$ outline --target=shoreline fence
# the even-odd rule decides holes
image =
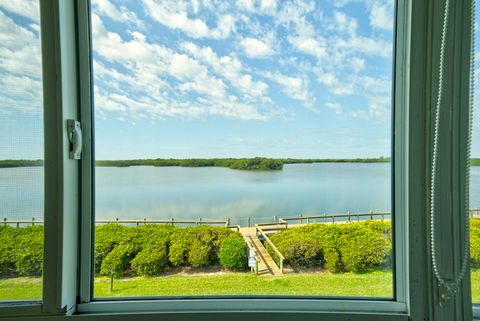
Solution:
[[[251,224],[256,221],[268,219],[268,217],[256,218],[252,218],[248,217],[245,228],[258,225],[269,225],[277,223],[287,225],[291,222],[298,224],[323,223],[330,222],[360,221],[366,219],[378,219],[383,220],[391,218],[391,212],[375,212],[374,211],[361,213],[350,213],[328,214],[325,212],[321,215],[308,215],[288,216],[284,217],[276,216],[272,216],[272,223]],[[96,220],[96,225],[114,223],[132,225],[136,226],[148,224],[164,224],[181,226],[213,225],[223,226],[238,229],[241,225],[231,225],[231,218],[220,220],[212,220],[201,218],[194,220],[175,219],[149,220],[147,218],[141,219],[121,219],[117,218],[113,220]],[[30,220],[9,220],[4,217],[2,223],[5,225],[12,225],[18,227],[25,225],[35,226],[44,224],[44,221],[33,218]],[[480,208],[470,208],[470,219],[480,219]]]

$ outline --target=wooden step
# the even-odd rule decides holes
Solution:
[[[281,271],[273,259],[267,251],[263,244],[255,234],[254,229],[241,229],[242,234],[249,248],[254,250],[256,258],[258,261],[258,275],[271,276],[282,275]]]

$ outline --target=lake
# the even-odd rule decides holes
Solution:
[[[274,216],[321,215],[325,211],[329,213],[380,211],[391,211],[390,163],[319,163],[317,164],[287,164],[282,171],[244,171],[215,167],[196,168],[174,167],[100,167],[96,169],[96,219],[164,219],[168,218],[185,219],[231,219],[232,224],[246,225],[248,217],[254,218],[251,223],[272,221]],[[43,210],[43,190],[42,167],[0,169],[0,217],[11,219],[41,219]],[[471,167],[471,207],[480,206],[480,167]]]

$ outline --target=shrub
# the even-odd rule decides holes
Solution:
[[[211,253],[211,246],[208,245],[203,243],[199,240],[197,239],[192,242],[190,250],[188,253],[188,263],[193,267],[197,267],[206,266],[210,263]]]
[[[287,263],[293,267],[308,266],[319,265],[323,264],[323,250],[318,239],[312,235],[303,231],[298,231],[294,229],[285,231],[285,234],[280,237],[275,237],[281,235],[279,234],[273,235],[271,238],[277,248],[285,258],[286,263]],[[276,259],[276,255],[267,243],[267,249],[272,257]]]
[[[160,245],[153,245],[145,247],[142,251],[139,252],[131,262],[131,268],[139,275],[149,275],[147,276],[155,275],[162,271],[168,263],[166,243]]]
[[[221,244],[219,252],[219,256],[220,264],[224,267],[232,270],[237,271],[245,269],[247,262],[246,244],[245,244],[244,240],[236,236],[231,236],[233,237],[226,238]]]
[[[43,269],[44,237],[43,239],[43,226],[30,226],[19,229],[15,238],[15,260],[16,272],[21,275],[38,275],[42,273]]]
[[[391,230],[388,223],[366,221],[368,222],[337,224],[313,224],[290,229],[272,236],[272,241],[284,256],[287,263],[293,267],[318,265],[327,269],[332,272],[350,271],[357,272],[373,267],[379,267],[387,262],[391,249]]]
[[[194,267],[219,264],[219,252],[220,246],[225,239],[232,237],[242,238],[241,234],[230,230],[224,227],[216,227],[204,225],[195,227],[181,228],[176,228],[171,235],[169,251],[169,261],[173,266],[190,265]]]
[[[340,237],[337,243],[345,271],[358,272],[373,267],[378,267],[384,263],[392,248],[391,242],[380,232],[378,230],[372,229],[367,225],[360,223],[349,223],[342,225]]]
[[[169,251],[168,255],[169,261],[173,266],[181,266],[187,262],[188,254],[191,245],[193,241],[193,235],[189,231],[190,228],[181,229],[183,228],[178,228],[172,233],[170,243]]]
[[[109,275],[113,269],[115,275],[124,275],[129,273],[130,267],[130,262],[139,251],[139,245],[135,242],[127,242],[122,244],[118,245],[109,253],[105,257],[102,262],[100,270],[100,274],[105,275]]]
[[[13,275],[16,271],[15,262],[15,241],[16,231],[14,227],[1,225],[0,228],[0,275],[5,276]]]
[[[325,250],[324,254],[325,264],[325,268],[329,271],[334,273],[341,272],[343,268],[340,257],[340,253],[335,249],[327,249],[329,250]]]
[[[131,238],[130,231],[131,227],[124,226],[116,223],[104,224],[106,225],[97,226],[95,230],[95,267],[96,273],[99,273],[104,259],[117,245],[128,242]]]
[[[342,255],[338,247],[337,241],[339,240],[341,227],[338,227],[341,225],[333,224],[318,224],[314,225],[311,233],[321,241],[323,247],[324,257],[324,267],[329,271],[334,273],[344,271],[344,266],[342,260]]]
[[[480,265],[480,220],[471,220],[470,227],[470,256],[471,262],[473,267],[479,267]]]

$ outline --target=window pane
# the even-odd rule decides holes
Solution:
[[[15,2],[1,1],[0,6],[0,216],[3,221],[0,228],[0,300],[41,299],[42,289],[43,245],[43,205],[44,201],[43,134],[42,70],[41,65],[39,13],[38,1],[29,1]]]
[[[94,71],[96,183],[96,259],[94,291],[96,297],[215,295],[268,295],[393,297],[391,194],[391,104],[394,4],[391,0],[379,1],[147,1],[92,1],[92,22]]]

